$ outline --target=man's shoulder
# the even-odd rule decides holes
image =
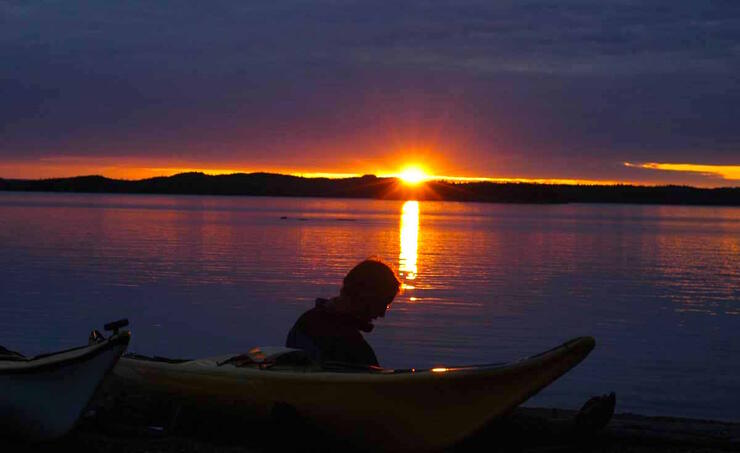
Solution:
[[[317,306],[303,313],[298,319],[288,335],[286,346],[307,350],[317,361],[333,361],[372,365],[378,365],[377,359],[372,349],[358,329],[357,321],[345,314],[335,312],[324,304],[317,302]]]
[[[303,313],[296,322],[295,327],[296,328],[312,335],[331,336],[344,336],[354,331],[342,321],[341,317],[321,307],[314,307]]]

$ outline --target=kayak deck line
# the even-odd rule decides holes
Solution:
[[[0,375],[9,374],[32,373],[49,371],[56,368],[73,365],[88,360],[93,357],[106,351],[121,346],[127,346],[130,340],[131,336],[130,332],[124,331],[104,342],[92,345],[76,347],[61,351],[44,354],[32,357],[26,357],[20,360],[13,359],[9,360],[0,359]]]
[[[595,340],[591,337],[577,337],[559,346],[532,356],[525,357],[511,362],[500,362],[472,365],[444,366],[429,368],[413,368],[399,369],[368,366],[339,362],[328,362],[328,365],[296,366],[287,365],[281,366],[259,367],[261,362],[252,363],[255,367],[265,371],[278,372],[295,372],[343,374],[358,374],[362,376],[375,375],[395,375],[429,373],[451,373],[469,371],[476,372],[501,368],[515,365],[520,362],[539,358],[554,351],[563,349],[570,350],[576,345],[591,350],[595,345]],[[183,371],[186,365],[193,365],[186,367],[188,371],[196,372],[196,367],[224,367],[230,364],[239,369],[250,369],[249,365],[242,365],[230,363],[246,354],[228,354],[198,359],[177,359],[158,356],[147,356],[134,353],[123,354],[124,361],[131,360],[137,360],[152,363],[175,365],[183,365]],[[288,350],[291,348],[278,348]]]

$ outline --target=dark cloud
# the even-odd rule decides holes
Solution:
[[[623,161],[696,161],[719,164],[737,163],[740,132],[731,121],[740,115],[740,3],[733,1],[457,1],[371,2],[335,1],[249,2],[114,2],[97,0],[57,2],[0,1],[0,94],[0,160],[66,155],[101,156],[159,155],[238,162],[291,162],[297,154],[299,163],[325,165],[337,157],[333,154],[306,156],[320,147],[345,151],[345,160],[403,143],[429,142],[457,154],[449,157],[459,171],[510,172],[531,176],[607,178],[624,174]]]

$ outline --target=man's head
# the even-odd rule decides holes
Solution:
[[[349,301],[349,307],[353,315],[360,320],[368,323],[379,317],[383,317],[395,297],[400,291],[401,283],[393,270],[379,259],[371,258],[361,262],[351,269],[344,279],[340,295]]]

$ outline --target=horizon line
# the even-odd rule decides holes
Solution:
[[[402,180],[402,173],[381,173],[377,174],[369,173],[299,172],[282,173],[278,171],[246,171],[228,170],[194,169],[184,168],[172,170],[182,170],[173,173],[139,178],[135,179],[112,177],[94,173],[71,176],[66,176],[35,178],[7,178],[0,175],[0,179],[15,180],[37,181],[91,177],[99,177],[112,180],[136,182],[159,178],[168,178],[185,174],[202,174],[206,176],[220,176],[266,174],[281,176],[290,176],[308,179],[332,179],[336,180],[358,178],[369,176],[380,178],[391,178]],[[700,187],[687,184],[668,183],[662,184],[639,183],[632,181],[598,180],[566,178],[515,178],[493,177],[468,177],[440,175],[425,175],[420,183],[431,182],[446,182],[456,184],[465,183],[486,182],[500,184],[526,184],[580,186],[603,186],[608,187],[617,186],[652,187],[687,187],[697,189],[736,189],[740,186],[729,186]]]

